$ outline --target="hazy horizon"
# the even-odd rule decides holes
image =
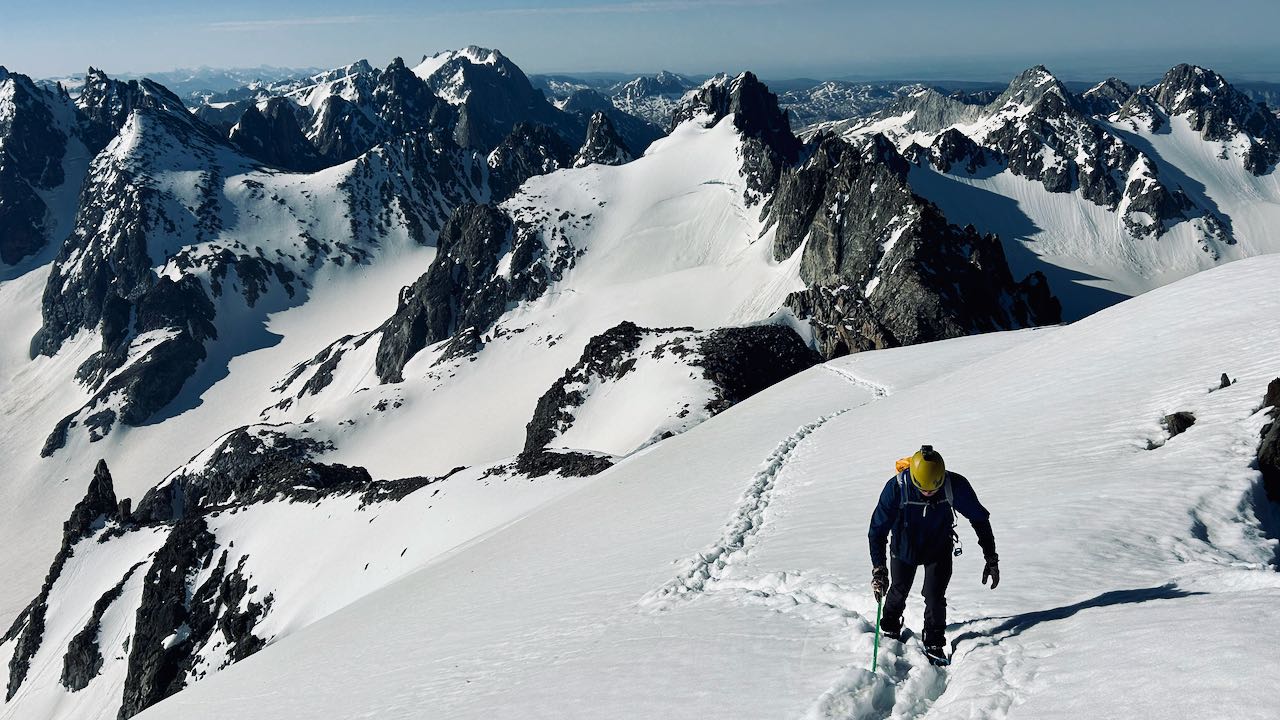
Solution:
[[[1210,66],[1234,80],[1280,80],[1280,57],[1274,28],[1280,25],[1280,4],[1255,0],[1226,0],[1211,6],[1188,0],[1137,0],[1122,4],[1083,0],[1066,7],[1030,7],[1012,0],[976,0],[962,6],[943,0],[919,0],[909,8],[829,0],[658,0],[530,2],[526,0],[440,1],[419,8],[398,0],[371,0],[355,15],[337,0],[283,0],[268,7],[245,0],[226,0],[215,7],[177,8],[158,0],[136,0],[103,6],[83,0],[72,0],[55,8],[35,4],[7,9],[0,33],[1,65],[36,78],[81,75],[89,64],[115,74],[157,74],[180,68],[335,67],[363,58],[382,67],[398,54],[411,63],[425,54],[472,44],[498,48],[529,74],[610,72],[638,74],[667,69],[693,76],[748,69],[767,79],[826,78],[1001,82],[1030,65],[1044,64],[1064,80],[1091,81],[1113,76],[1133,82],[1149,82],[1180,61]]]

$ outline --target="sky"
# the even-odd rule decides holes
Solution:
[[[37,78],[81,74],[89,64],[112,73],[158,72],[179,67],[251,67],[263,64],[290,67],[335,67],[363,57],[380,66],[399,55],[411,62],[436,51],[473,44],[500,49],[528,73],[604,71],[651,72],[664,68],[695,75],[751,69],[766,78],[847,77],[860,79],[1003,80],[1029,65],[1043,63],[1064,79],[1092,80],[1112,75],[1141,83],[1180,61],[1211,66],[1235,80],[1280,80],[1280,3],[1275,0],[1075,0],[1066,3],[1035,0],[878,0],[491,0],[408,2],[401,0],[225,0],[191,3],[180,0],[0,0],[0,64]]]

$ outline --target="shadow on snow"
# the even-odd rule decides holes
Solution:
[[[985,631],[967,631],[951,640],[951,650],[953,654],[960,642],[989,636],[995,643],[1018,635],[1030,628],[1042,623],[1066,619],[1083,610],[1120,605],[1143,603],[1158,600],[1167,600],[1207,594],[1201,591],[1188,591],[1169,584],[1156,587],[1110,591],[1080,602],[1055,608],[996,618],[980,618],[960,623],[952,627],[959,627],[987,620],[1004,620],[1000,625]]]

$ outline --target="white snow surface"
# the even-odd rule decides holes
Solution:
[[[318,395],[299,398],[288,409],[263,412],[263,421],[296,423],[314,415],[310,433],[332,440],[338,448],[326,461],[366,466],[374,477],[438,475],[460,465],[483,465],[513,456],[523,448],[526,427],[540,396],[579,358],[588,340],[625,320],[647,328],[689,327],[707,329],[769,320],[790,292],[804,287],[798,275],[799,254],[780,263],[772,259],[772,230],[764,235],[757,208],[746,208],[739,156],[740,139],[729,116],[710,129],[691,121],[651,146],[644,157],[622,166],[593,165],[532,178],[503,207],[512,217],[545,227],[542,240],[549,250],[566,249],[577,254],[574,267],[540,297],[509,309],[486,336],[486,348],[472,357],[441,362],[442,347],[427,347],[406,364],[403,384],[379,385],[372,368],[376,337],[342,359],[335,370],[333,384]],[[635,427],[594,430],[620,437],[652,432],[639,417],[628,417]],[[289,396],[297,387],[289,386],[280,395]],[[374,410],[385,399],[391,408]]]
[[[1243,168],[1243,157],[1250,143],[1243,133],[1226,142],[1207,141],[1191,128],[1187,116],[1162,117],[1161,129],[1153,132],[1148,117],[1099,122],[1152,160],[1159,178],[1171,189],[1181,189],[1199,206],[1207,209],[1224,222],[1234,243],[1216,239],[1201,217],[1176,223],[1158,237],[1136,238],[1124,224],[1127,201],[1114,210],[1090,202],[1078,189],[1065,193],[1048,192],[1043,184],[1002,169],[983,168],[971,175],[958,165],[944,174],[927,165],[911,170],[912,189],[939,206],[951,224],[972,224],[981,231],[999,234],[1016,278],[1036,269],[1045,272],[1053,290],[1063,302],[1065,319],[1074,320],[1114,303],[1225,262],[1280,250],[1280,172],[1254,176]],[[942,131],[953,127],[980,144],[995,129],[1030,112],[1032,106],[1011,100],[1002,107],[974,110],[975,118],[944,128],[921,131],[912,126],[914,111],[895,116],[875,116],[832,126],[854,141],[881,132],[902,150],[915,143],[928,148]],[[1124,183],[1153,182],[1146,161],[1137,162]],[[1046,148],[1044,158],[1046,167],[1066,160]],[[1136,212],[1131,219],[1142,225],[1144,215]],[[1052,76],[1044,75],[1038,83],[1051,82]]]
[[[118,610],[136,608],[149,564],[144,561],[160,547],[166,535],[154,528],[126,535],[111,545],[100,544],[97,539],[105,530],[78,542],[49,595],[44,640],[31,660],[27,678],[13,699],[0,706],[0,718],[7,720],[61,717],[83,719],[114,718],[120,704],[119,696],[125,677],[127,652],[121,646],[131,634],[137,613]],[[122,595],[103,616],[98,635],[99,647],[105,661],[105,672],[95,678],[81,691],[71,692],[59,683],[67,644],[85,625],[98,598],[122,580],[133,564],[143,562],[129,576]],[[1,647],[6,658],[12,653],[11,642]]]
[[[157,261],[183,249],[198,258],[226,249],[264,248],[274,257],[282,257],[309,286],[295,285],[297,298],[290,298],[277,286],[250,309],[236,287],[238,280],[232,273],[219,303],[217,325],[221,341],[159,421],[140,427],[117,426],[107,438],[91,444],[82,432],[71,432],[67,448],[47,460],[38,456],[45,437],[61,418],[84,404],[91,394],[74,379],[76,368],[101,346],[97,332],[84,332],[68,341],[54,358],[27,356],[28,341],[40,327],[40,299],[51,267],[46,264],[0,276],[0,325],[11,339],[0,352],[0,401],[6,430],[0,437],[0,453],[11,481],[0,483],[0,545],[25,549],[22,553],[0,552],[0,625],[6,627],[38,590],[59,542],[61,524],[80,497],[98,459],[105,458],[112,470],[117,494],[134,500],[229,429],[257,421],[257,412],[278,399],[269,389],[293,365],[314,355],[339,334],[359,332],[395,311],[396,289],[415,280],[429,265],[435,249],[418,245],[399,222],[361,249],[369,252],[370,261],[307,265],[299,235],[304,232],[329,243],[353,244],[350,216],[354,211],[338,186],[349,175],[356,161],[308,175],[266,171],[252,167],[242,158],[219,148],[218,168],[225,172],[216,189],[228,214],[224,228],[212,242],[185,245],[179,237],[162,237],[148,250]],[[198,163],[176,147],[176,139],[141,114],[134,113],[118,138],[95,160],[95,172],[114,172],[116,166],[142,165],[166,193],[171,206],[199,204],[188,196],[209,174],[187,171]],[[135,338],[131,353],[141,348],[154,337]],[[171,263],[156,269],[157,274],[178,272]],[[207,267],[191,271],[208,283]],[[189,218],[191,214],[173,210],[171,217]],[[136,143],[143,143],[144,152],[132,152]],[[182,238],[196,235],[183,227]]]
[[[1259,516],[1260,473],[1251,466],[1265,416],[1259,400],[1280,366],[1279,296],[1274,291],[1280,256],[1238,261],[1176,282],[1061,328],[998,334],[856,355],[799,374],[689,431],[645,450],[508,526],[469,543],[148,710],[141,718],[665,717],[953,718],[1206,717],[1271,718],[1276,710],[1270,649],[1279,643],[1277,545]],[[953,667],[929,667],[916,636],[880,644],[878,671],[870,672],[876,606],[869,589],[866,522],[896,459],[924,442],[938,447],[951,469],[969,477],[992,516],[1004,580],[995,592],[980,585],[981,558],[968,526],[948,598]],[[1194,412],[1196,424],[1170,439],[1159,418],[1176,411]],[[908,603],[906,626],[920,629],[920,600]],[[1237,381],[1218,390],[1222,371]]]
[[[643,336],[639,346],[629,357],[635,360],[635,366],[620,378],[603,379],[595,374],[567,389],[579,392],[585,397],[583,403],[574,409],[572,424],[546,446],[551,449],[586,450],[624,456],[662,439],[669,434],[679,434],[711,417],[706,405],[716,397],[714,383],[706,378],[700,367],[694,367],[669,347],[680,342],[696,353],[698,333],[683,330]]]

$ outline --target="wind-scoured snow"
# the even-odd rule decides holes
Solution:
[[[1274,285],[1280,257],[1259,257],[1225,265],[1147,293],[1069,326],[860,354],[830,365],[886,390],[882,396],[820,367],[803,373],[587,482],[585,487],[373,594],[148,711],[141,717],[486,717],[515,711],[525,717],[1028,717],[1269,716],[1274,710],[1266,652],[1280,637],[1269,617],[1280,595],[1275,542],[1260,519],[1259,474],[1252,464],[1262,423],[1261,396],[1280,365],[1280,336],[1268,328],[1280,308]],[[940,449],[950,468],[969,477],[992,515],[1004,582],[994,592],[978,584],[982,561],[967,525],[949,596],[949,639],[956,663],[946,670],[928,666],[916,637],[881,643],[878,672],[870,673],[875,612],[866,542],[867,520],[895,460],[926,442]],[[770,473],[767,500],[749,537],[716,575],[715,589],[656,612],[643,602],[725,535],[765,467]],[[1195,413],[1194,427],[1170,439],[1159,419],[1177,410]],[[908,603],[906,626],[920,629],[920,599]],[[1223,371],[1236,383],[1218,389]]]

